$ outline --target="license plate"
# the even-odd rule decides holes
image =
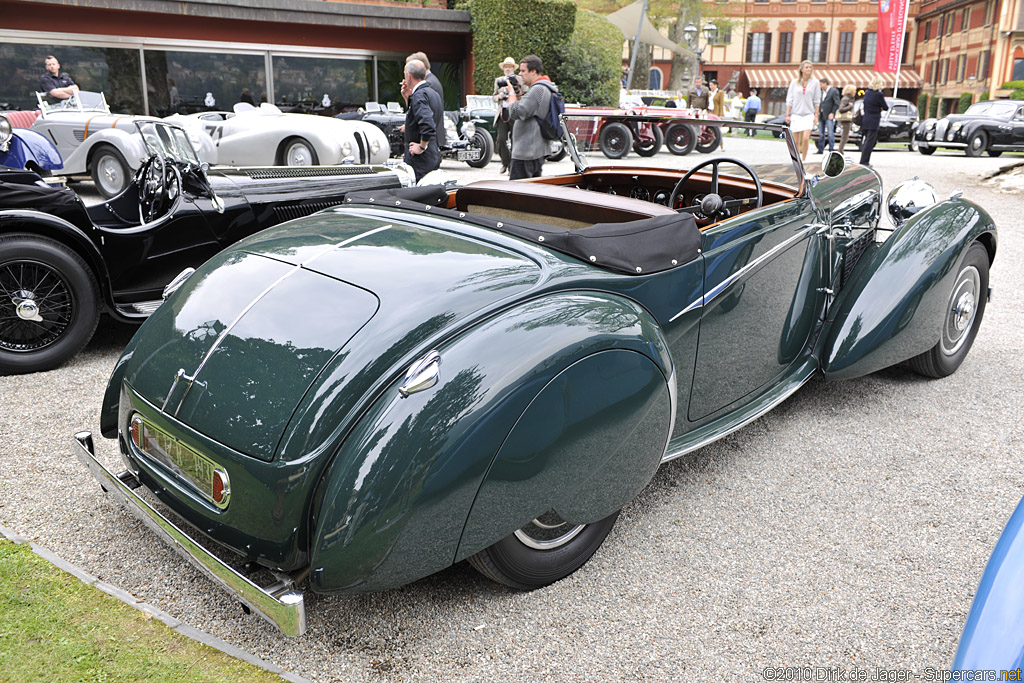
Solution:
[[[457,153],[457,161],[474,161],[479,160],[481,154],[481,150],[459,150]]]

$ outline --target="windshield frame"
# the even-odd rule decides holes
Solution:
[[[183,128],[169,122],[153,119],[135,120],[136,127],[150,156],[159,155],[165,159],[198,168],[201,164],[196,151],[192,146],[187,133]]]
[[[609,110],[604,112],[568,112],[560,116],[562,139],[578,173],[583,173],[595,166],[588,157],[593,157],[601,152],[595,147],[588,151],[580,151],[577,145],[577,139],[570,131],[571,121],[576,120],[587,120],[610,119],[618,122],[626,118],[630,122],[649,122],[663,124],[670,122],[698,126],[706,126],[720,128],[724,126],[741,130],[768,131],[775,137],[782,137],[788,152],[796,179],[802,180],[806,174],[789,127],[784,125],[761,123],[750,123],[727,119],[699,118],[682,114],[656,115],[639,115],[630,113],[626,110]],[[677,163],[661,165],[662,169],[672,171],[690,167],[710,157],[700,154],[694,158],[689,155],[672,157]],[[784,163],[780,153],[779,163]]]

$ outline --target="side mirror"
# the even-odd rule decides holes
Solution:
[[[842,174],[845,169],[846,161],[843,155],[835,151],[830,151],[822,163],[822,170],[825,175],[829,177],[836,177]]]

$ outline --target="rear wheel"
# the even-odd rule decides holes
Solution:
[[[940,340],[933,348],[909,360],[908,364],[915,372],[930,377],[939,378],[947,376],[956,371],[967,356],[982,321],[988,297],[989,265],[988,251],[979,243],[975,241],[968,250],[963,259],[945,310]]]
[[[978,157],[984,152],[987,145],[987,135],[982,131],[978,131],[969,137],[965,151],[966,155],[970,157]]]
[[[650,139],[643,140],[638,137],[634,140],[633,149],[638,155],[644,157],[651,157],[658,153],[664,144],[664,135],[659,126],[655,124],[648,124],[650,131]]]
[[[311,166],[319,164],[318,157],[311,143],[303,138],[291,138],[283,144],[282,159],[283,165],[293,167]]]
[[[625,157],[633,143],[633,137],[627,126],[618,122],[611,122],[602,127],[599,138],[599,146],[603,154],[607,157],[613,159],[619,159]]]
[[[696,145],[697,137],[693,128],[688,125],[679,123],[674,123],[669,126],[665,132],[665,143],[671,153],[678,155],[686,155],[693,151]]]
[[[921,154],[926,155],[930,155],[935,152],[935,148],[930,146],[924,146],[918,145],[918,150]]]
[[[93,335],[99,319],[99,290],[95,277],[82,258],[63,244],[46,238],[24,234],[14,234],[0,237],[0,373],[24,373],[51,369],[61,364],[82,349]]]
[[[998,157],[1003,153],[1000,149],[1000,151],[995,151],[990,149],[987,152],[988,155],[993,158]]]
[[[473,146],[481,149],[481,156],[475,161],[466,161],[467,165],[474,168],[483,168],[489,163],[492,157],[494,149],[494,144],[493,139],[488,131],[483,129],[476,129],[472,138]]]
[[[703,126],[696,142],[696,151],[703,153],[710,153],[717,149],[721,143],[721,134],[718,128],[707,126]]]
[[[122,154],[117,149],[105,144],[94,152],[90,164],[90,173],[97,190],[106,198],[114,197],[124,191],[128,185],[132,177],[130,169]]]
[[[583,525],[573,525],[566,522],[553,510],[546,513],[502,540],[470,557],[469,562],[477,570],[494,581],[523,590],[532,590],[548,585],[568,576],[581,567],[598,549],[614,525],[619,513],[618,511],[599,521]]]

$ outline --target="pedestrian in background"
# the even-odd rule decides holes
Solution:
[[[757,90],[752,88],[748,97],[744,105],[744,120],[747,122],[755,122],[757,114],[761,111],[761,101],[757,94]],[[747,136],[754,136],[757,130],[751,129],[747,129]]]
[[[822,77],[819,81],[823,93],[820,106],[819,129],[819,136],[817,144],[817,152],[822,155],[827,140],[829,151],[835,151],[835,117],[841,102],[840,90],[832,85],[826,77]]]
[[[426,66],[418,60],[411,60],[406,63],[402,88],[403,94],[408,93],[408,104],[403,132],[405,148],[404,161],[413,168],[417,182],[426,174],[439,168],[441,159],[440,148],[437,142],[437,132],[443,125],[443,107],[437,93],[426,84]]]
[[[802,159],[806,160],[809,145],[811,129],[818,118],[821,99],[821,90],[818,80],[813,77],[814,64],[808,60],[803,60],[800,65],[797,76],[791,83],[787,92],[785,121],[789,125]]]
[[[439,96],[443,112],[445,98],[443,87],[439,80],[431,71],[430,62],[424,52],[414,52],[405,59],[407,63],[412,60],[416,60],[422,63],[426,69],[426,76],[425,81],[429,87],[435,91]],[[437,144],[441,147],[447,147],[446,132],[443,125],[436,131],[437,137]]]
[[[707,110],[709,107],[708,89],[704,87],[703,77],[699,75],[694,79],[694,86],[690,91],[688,95],[688,107],[701,110]]]
[[[501,174],[508,173],[511,160],[511,145],[512,121],[510,115],[510,104],[504,83],[513,82],[518,83],[515,73],[518,65],[513,57],[508,57],[498,66],[503,70],[504,76],[495,77],[494,84],[493,100],[499,105],[496,114],[496,130],[498,154],[501,160]],[[521,95],[521,88],[513,87],[516,93]]]
[[[880,123],[881,112],[888,109],[888,105],[882,92],[884,81],[880,75],[876,74],[871,80],[863,99],[863,107],[862,120],[860,124],[862,135],[860,164],[870,166],[870,158],[877,141],[878,131]]]
[[[542,167],[551,146],[542,134],[538,117],[547,117],[551,104],[552,93],[559,90],[544,73],[541,59],[533,54],[520,59],[519,77],[526,88],[526,92],[521,99],[517,97],[511,84],[506,87],[511,105],[510,114],[515,123],[513,128],[510,179],[514,180],[541,176]]]
[[[709,82],[709,96],[711,113],[720,118],[725,118],[725,93],[719,88],[717,79],[711,79]],[[724,137],[723,128],[719,128],[718,131],[720,140],[719,147],[724,152]]]
[[[843,88],[840,104],[837,112],[836,119],[841,127],[841,133],[840,142],[838,150],[841,155],[843,153],[852,127],[853,114],[853,110],[856,94],[856,88],[852,85],[848,85]]]

